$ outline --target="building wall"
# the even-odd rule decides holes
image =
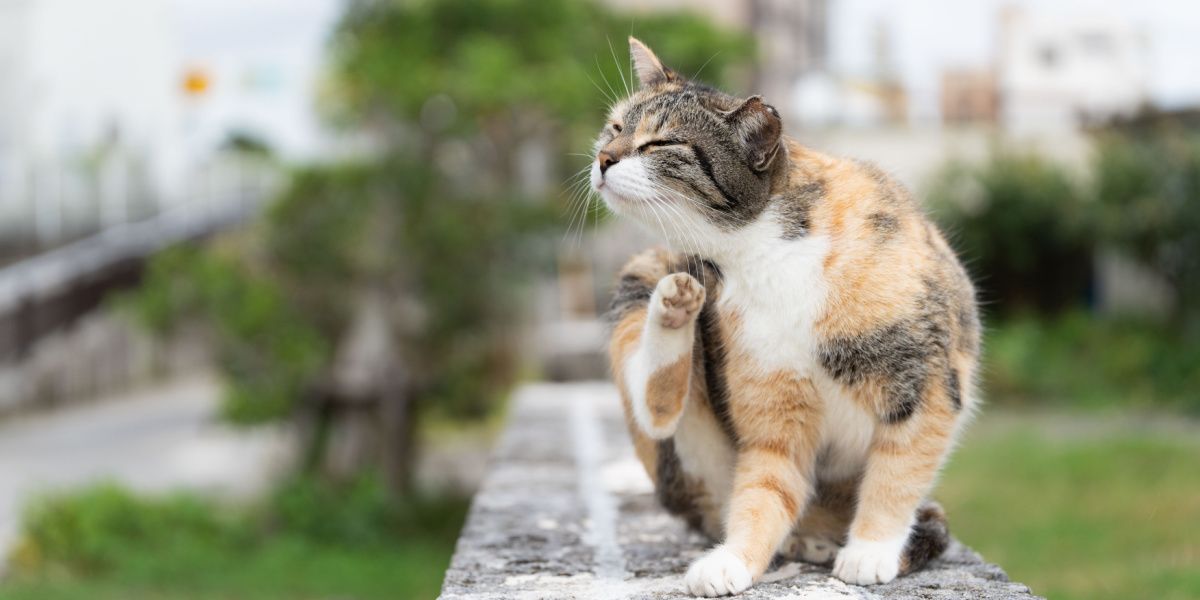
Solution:
[[[1144,35],[1136,26],[1124,20],[1104,16],[1100,13],[1063,16],[1037,15],[1010,8],[1002,15],[999,72],[1003,124],[1011,133],[1019,133],[1035,130],[1071,129],[1078,126],[1081,117],[1102,117],[1131,112],[1148,100],[1148,85],[1146,79],[1148,55]]]

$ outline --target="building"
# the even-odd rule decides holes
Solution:
[[[98,221],[122,220],[133,202],[150,198],[161,199],[175,193],[182,156],[177,150],[179,116],[175,90],[175,47],[169,32],[167,6],[159,0],[107,0],[101,3],[60,0],[0,0],[0,143],[0,224],[6,236],[34,233],[38,239],[51,240],[83,231]]]
[[[661,11],[676,10],[691,11],[704,15],[718,25],[751,32],[758,41],[759,57],[751,86],[779,110],[786,121],[797,123],[802,102],[797,98],[798,84],[804,79],[828,71],[828,0],[606,0],[610,6],[627,11]]]
[[[1008,8],[1001,15],[998,72],[1000,119],[1006,130],[1016,134],[1076,129],[1081,119],[1100,119],[1134,112],[1148,100],[1148,56],[1147,41],[1141,29],[1128,21],[1096,13],[1076,14],[1065,16],[1026,12],[1018,8]]]
[[[997,87],[996,75],[994,69],[976,69],[960,68],[944,70],[941,75],[940,98],[940,110],[943,123],[947,125],[996,125],[999,118],[999,93]]]

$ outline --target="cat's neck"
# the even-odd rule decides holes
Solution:
[[[806,252],[809,245],[803,242],[812,232],[794,229],[800,225],[793,222],[796,209],[810,214],[814,204],[820,200],[820,194],[810,189],[821,180],[821,172],[830,158],[806,148],[790,138],[785,138],[779,158],[783,161],[770,173],[772,180],[770,198],[765,209],[750,222],[712,236],[706,248],[707,258],[729,273],[760,270],[769,265],[771,261],[796,252]]]

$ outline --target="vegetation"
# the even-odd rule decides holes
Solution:
[[[992,315],[1004,316],[1024,311],[1057,312],[1083,303],[1091,286],[1095,238],[1095,214],[1079,186],[1065,169],[1038,156],[997,148],[987,162],[976,167],[953,162],[944,169],[930,191],[930,204],[977,282],[980,297]]]
[[[1150,318],[1096,318],[1080,309],[1055,317],[1017,316],[1000,321],[987,333],[984,362],[985,394],[989,401],[1012,406],[1037,407],[1120,408],[1140,410],[1169,409],[1200,415],[1200,345],[1194,343],[1184,334]]]
[[[1200,597],[1200,503],[1196,502],[1200,481],[1200,443],[1196,423],[1126,417],[1037,412],[1010,413],[992,410],[967,434],[963,447],[953,456],[936,493],[947,509],[951,530],[958,538],[1004,568],[1014,580],[1028,584],[1035,593],[1055,600],[1122,600],[1130,598],[1181,600]]]
[[[1200,413],[1200,352],[1200,164],[1200,129],[1144,116],[1140,121],[1118,123],[1098,132],[1096,152],[1087,173],[1079,175],[1036,155],[999,148],[981,165],[950,164],[930,188],[934,211],[974,275],[989,329],[985,345],[984,387],[992,400],[1017,404],[1052,403],[1085,407],[1162,407]],[[1094,312],[1096,290],[1093,269],[1102,250],[1121,253],[1167,284],[1169,309],[1163,314],[1128,315]]]
[[[333,120],[373,149],[352,163],[299,168],[260,226],[225,245],[170,253],[157,260],[131,304],[144,321],[161,330],[199,321],[210,330],[229,389],[225,414],[241,423],[296,417],[303,425],[309,471],[344,479],[361,470],[382,469],[395,492],[405,491],[420,416],[435,412],[442,418],[480,418],[505,394],[521,358],[515,350],[523,280],[554,267],[550,247],[566,210],[556,184],[570,174],[562,158],[582,147],[602,119],[602,97],[623,94],[632,78],[624,44],[631,21],[595,3],[570,0],[520,3],[509,0],[350,3],[333,39],[326,102]],[[679,68],[719,81],[748,56],[751,44],[747,37],[725,32],[694,16],[669,14],[638,18],[637,33],[650,37]],[[522,155],[531,148],[551,157],[551,182],[531,182],[522,173]],[[374,436],[352,429],[364,406],[370,413]],[[334,439],[352,464],[339,464],[326,453]],[[345,439],[357,447],[346,453]]]
[[[23,519],[24,537],[12,558],[13,573],[0,587],[0,598],[7,600],[244,599],[391,598],[434,598],[437,594],[467,505],[456,498],[411,498],[397,505],[379,481],[364,479],[337,488],[311,480],[294,480],[265,501],[248,508],[229,508],[204,498],[184,494],[155,498],[136,495],[110,484],[49,498],[32,505]]]
[[[1162,277],[1176,292],[1173,315],[1175,324],[1187,327],[1191,335],[1200,337],[1200,129],[1179,128],[1169,121],[1147,129],[1119,129],[1101,137],[1095,165],[1095,196],[1101,218],[1099,231],[1107,242],[1137,259]]]

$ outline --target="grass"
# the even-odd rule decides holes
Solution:
[[[1000,415],[985,416],[953,459],[936,494],[946,507],[954,534],[989,559],[1003,566],[1014,580],[1025,582],[1037,593],[1053,600],[1153,598],[1160,600],[1200,598],[1200,434],[1200,424],[1147,423],[1130,418],[1074,415]]]
[[[101,486],[41,501],[24,517],[24,539],[13,556],[14,574],[0,585],[0,600],[217,600],[246,599],[263,600],[436,598],[467,506],[464,499],[442,498],[395,504],[387,502],[380,487],[369,482],[347,491],[328,489],[304,481],[285,486],[271,500],[250,509],[232,509],[192,496],[140,497],[114,486]]]

